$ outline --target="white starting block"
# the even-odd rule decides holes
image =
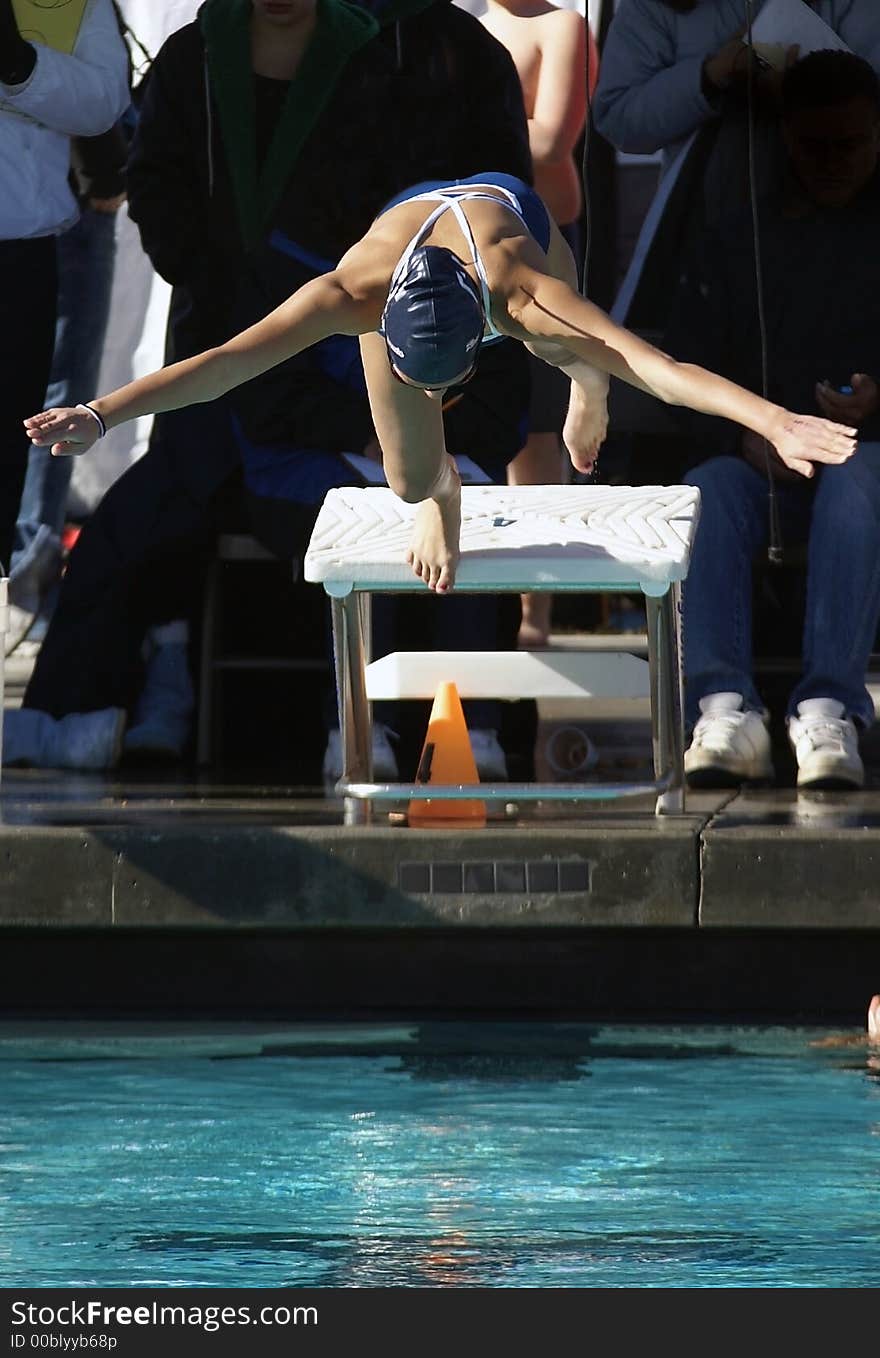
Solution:
[[[368,665],[370,595],[374,593],[426,590],[405,561],[416,507],[404,503],[386,487],[331,489],[320,511],[304,562],[304,579],[322,584],[332,601],[333,632],[343,751],[343,775],[336,789],[345,799],[346,824],[367,822],[371,802],[425,798],[425,784],[371,782],[371,699],[433,697],[440,680],[453,681],[462,697],[651,697],[654,783],[479,784],[479,798],[486,801],[593,800],[657,792],[656,813],[681,813],[684,808],[680,595],[699,514],[699,491],[692,487],[533,486],[529,487],[463,486],[461,556],[454,589],[459,592],[643,592],[647,604],[648,664],[630,654],[559,651],[394,654]],[[463,787],[430,785],[431,799],[462,799]]]

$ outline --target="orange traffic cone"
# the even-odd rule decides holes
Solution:
[[[460,700],[455,683],[442,681],[437,687],[416,777],[416,783],[455,784],[479,784],[479,778]],[[412,800],[407,819],[410,826],[446,828],[463,828],[486,825],[486,805],[482,800]]]

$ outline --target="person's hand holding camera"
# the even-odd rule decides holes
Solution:
[[[875,379],[864,373],[853,373],[847,389],[836,388],[826,378],[817,383],[815,389],[817,404],[824,415],[838,422],[857,428],[880,410],[880,387]]]
[[[751,50],[744,38],[746,30],[742,29],[715,52],[704,60],[702,70],[702,85],[705,96],[713,101],[721,94],[743,89],[748,81]],[[753,76],[755,92],[761,103],[777,104],[785,71],[799,56],[799,46],[793,45],[786,49],[784,64],[779,70],[756,55]]]
[[[745,30],[741,29],[715,52],[704,60],[702,68],[702,78],[704,90],[708,93],[722,93],[727,91],[739,78],[743,78],[747,72],[748,50],[742,40]]]

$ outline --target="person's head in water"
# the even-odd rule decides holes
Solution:
[[[469,276],[461,260],[449,249],[425,245],[413,251],[400,271],[392,279],[381,325],[393,374],[407,384],[429,391],[439,391],[468,381],[476,367],[485,318],[479,289]]]

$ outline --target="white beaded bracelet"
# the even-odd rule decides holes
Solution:
[[[97,410],[87,403],[78,403],[76,408],[87,411],[94,419],[97,423],[99,428],[99,438],[103,438],[107,432],[107,427],[104,420]]]

